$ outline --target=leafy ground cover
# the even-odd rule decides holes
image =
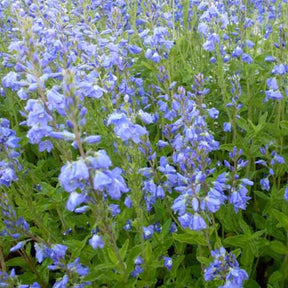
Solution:
[[[287,163],[288,159],[287,72],[288,4],[286,0],[221,0],[217,1],[179,0],[152,1],[98,0],[17,0],[13,1],[1,0],[0,5],[0,77],[0,212],[0,286],[29,288],[106,287],[283,288],[288,286],[288,212]]]

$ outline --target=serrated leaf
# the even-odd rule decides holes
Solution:
[[[266,124],[267,116],[268,116],[268,112],[266,112],[260,116],[259,121],[258,123],[262,125],[265,124]]]
[[[288,216],[287,216],[283,213],[275,209],[273,209],[272,208],[271,213],[279,222],[277,225],[278,228],[281,227],[285,228],[286,231],[288,231]]]
[[[120,255],[123,260],[125,259],[128,247],[129,247],[129,239],[126,239],[125,243],[124,244],[121,248],[120,251]]]
[[[254,191],[254,192],[258,197],[263,199],[266,200],[270,200],[270,197],[266,195],[266,193],[259,191]]]
[[[206,265],[204,266],[209,266],[210,262],[211,262],[208,258],[200,256],[198,256],[196,257],[198,262],[201,262],[199,263]]]
[[[241,128],[246,131],[249,131],[250,129],[249,125],[245,119],[244,118],[241,118],[237,119],[237,125]]]
[[[247,273],[250,274],[251,269],[254,261],[254,252],[251,248],[250,246],[247,246],[245,250],[244,248],[241,257],[241,264],[244,266]]]
[[[257,282],[251,279],[246,283],[246,281],[244,285],[245,287],[246,288],[261,288]]]
[[[282,279],[283,275],[280,271],[276,271],[272,273],[268,280],[268,283],[271,283],[269,284],[277,282]]]
[[[199,233],[201,232],[191,231],[187,232],[189,233],[179,234],[173,234],[174,241],[175,240],[183,243],[192,244],[197,244],[206,246],[207,244],[207,242],[204,236]]]
[[[280,121],[280,126],[283,130],[284,129],[288,130],[288,121],[284,120]]]
[[[275,240],[276,241],[271,241],[270,244],[270,248],[275,252],[279,254],[283,254],[284,255],[288,253],[286,252],[288,252],[286,247],[282,242]]]
[[[219,149],[222,150],[230,152],[234,150],[233,149],[235,145],[233,144],[223,144],[221,145],[220,145]]]
[[[251,234],[251,229],[249,225],[242,219],[244,218],[240,218],[239,221],[239,225],[243,232],[248,235]]]
[[[117,257],[112,249],[112,247],[111,249],[108,245],[106,248],[107,249],[105,249],[111,262],[115,265],[118,264],[118,260]]]
[[[22,257],[14,257],[12,258],[7,261],[6,260],[6,265],[9,267],[18,266],[23,268],[28,265],[24,258]]]
[[[235,235],[237,236],[232,236],[225,239],[224,239],[223,243],[226,245],[230,246],[234,246],[238,247],[245,248],[245,245],[246,247],[248,241],[250,241],[250,235]]]

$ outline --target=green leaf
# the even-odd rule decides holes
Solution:
[[[280,271],[276,271],[272,273],[268,280],[268,283],[271,283],[269,284],[274,283],[280,281],[282,279],[283,275]]]
[[[244,284],[245,288],[261,288],[257,282],[251,279],[246,283]]]
[[[106,249],[106,251],[111,262],[116,265],[117,263],[118,265],[118,261],[117,257],[111,247],[107,246]]]
[[[286,247],[282,242],[275,240],[276,241],[271,241],[270,244],[270,248],[275,252],[279,254],[283,254],[284,255],[288,253],[286,252],[288,252]]]
[[[129,246],[129,239],[126,239],[125,243],[124,244],[121,248],[120,253],[121,258],[124,260],[126,256],[127,250]]]
[[[179,234],[173,234],[174,241],[175,240],[183,243],[192,244],[197,244],[206,246],[207,244],[207,242],[205,238],[201,232],[191,231],[187,232],[189,233]]]
[[[249,131],[250,129],[249,125],[245,119],[243,118],[239,118],[238,120],[237,118],[237,123],[239,127],[246,131]]]
[[[85,281],[93,281],[97,280],[100,276],[98,275],[104,274],[106,274],[100,271],[111,270],[116,267],[115,266],[115,265],[111,263],[105,263],[96,266],[90,269],[90,273],[85,277]]]
[[[233,144],[223,144],[221,145],[220,145],[219,149],[222,150],[230,152],[234,150],[233,149],[235,145]]]
[[[249,242],[251,237],[250,235],[235,235],[237,236],[232,236],[225,239],[224,239],[223,243],[228,246],[234,246],[244,248],[247,246],[247,242]]]
[[[288,130],[288,121],[284,120],[280,121],[280,126],[283,130],[284,129]]]
[[[6,265],[9,267],[18,266],[23,268],[28,265],[24,258],[22,257],[14,257],[12,258],[7,261],[6,260]]]
[[[254,252],[251,248],[250,246],[247,246],[245,250],[244,248],[241,257],[241,263],[244,267],[245,265],[245,270],[246,270],[248,274],[250,274],[254,260]]]
[[[204,266],[209,266],[210,262],[211,262],[208,258],[200,256],[195,257],[197,258],[197,259],[200,263],[206,265]]]
[[[267,116],[268,116],[268,112],[266,112],[260,116],[258,124],[259,123],[261,125],[262,125],[266,124]]]
[[[278,229],[279,227],[283,227],[287,232],[288,230],[288,216],[287,216],[283,213],[275,209],[273,209],[272,208],[271,213],[279,222],[277,225]]]
[[[255,194],[260,198],[264,199],[265,200],[270,200],[270,197],[266,195],[266,193],[259,191],[254,191],[254,195]]]

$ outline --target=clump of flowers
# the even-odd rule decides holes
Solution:
[[[0,118],[0,153],[1,157],[0,164],[0,185],[10,186],[11,182],[16,181],[17,179],[16,171],[21,169],[21,165],[19,163],[18,158],[20,154],[15,149],[19,147],[19,143],[20,139],[16,136],[16,132],[10,128],[10,121],[4,118]]]
[[[222,247],[210,252],[214,260],[204,271],[204,277],[205,281],[209,281],[218,279],[225,281],[224,285],[218,288],[228,288],[232,287],[235,288],[239,288],[243,287],[243,281],[248,280],[248,275],[246,271],[240,268],[238,263],[235,257],[232,253],[227,253],[226,249]]]

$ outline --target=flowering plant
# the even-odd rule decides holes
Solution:
[[[29,288],[102,287],[132,287],[287,288],[288,240],[287,136],[288,132],[287,106],[287,22],[288,6],[286,0],[215,1],[181,0],[158,1],[92,0],[17,0],[13,1],[1,0],[0,5],[0,58],[1,62],[0,107],[0,286]]]

